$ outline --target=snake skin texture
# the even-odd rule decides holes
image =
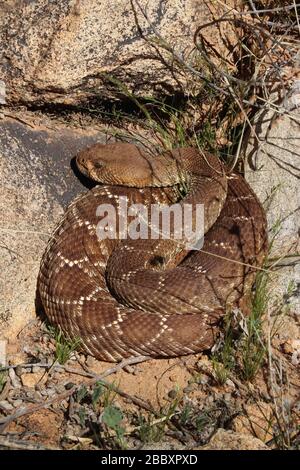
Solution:
[[[156,357],[169,357],[193,353],[211,348],[219,332],[220,320],[229,309],[239,305],[247,296],[254,282],[257,267],[261,266],[267,250],[267,234],[265,213],[257,198],[242,176],[235,173],[228,174],[218,158],[191,148],[176,149],[158,156],[151,156],[131,144],[116,143],[107,145],[96,144],[77,155],[77,167],[86,175],[101,183],[77,198],[72,202],[50,240],[42,259],[38,281],[38,290],[46,313],[51,323],[58,325],[71,337],[80,337],[83,350],[101,360],[114,361],[140,354]],[[153,204],[189,203],[194,208],[197,202],[204,204],[205,235],[203,249],[188,251],[179,240],[127,239],[98,239],[96,230],[99,219],[96,212],[99,204],[112,204],[119,214],[119,196],[127,196],[128,205],[141,202],[149,208]]]

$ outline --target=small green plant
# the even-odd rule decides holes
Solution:
[[[208,412],[206,411],[204,411],[198,415],[195,420],[195,426],[198,433],[202,433],[205,428],[211,421],[211,419]]]
[[[116,439],[120,447],[123,449],[127,447],[126,443],[124,439],[125,429],[121,424],[123,418],[123,414],[121,410],[117,407],[111,404],[110,404],[105,407],[103,412],[101,416],[101,421],[110,429],[114,431],[116,435]]]
[[[229,376],[230,372],[234,369],[235,365],[235,353],[233,339],[233,332],[234,330],[232,322],[232,317],[227,314],[224,321],[225,323],[225,329],[223,342],[222,347],[212,354],[211,361],[212,359],[212,365],[215,372],[217,381],[221,386],[225,383]]]
[[[77,402],[79,403],[88,395],[88,391],[85,385],[83,384],[77,391],[75,397]]]
[[[233,321],[233,315],[225,317],[225,329],[223,342],[222,346],[213,353],[211,359],[218,383],[224,384],[232,372],[237,373],[243,380],[248,381],[253,379],[265,360],[267,349],[263,335],[263,319],[268,307],[269,297],[269,273],[265,270],[261,270],[256,274],[255,290],[251,300],[250,313],[248,317],[243,317],[239,323],[242,331],[238,339],[234,340],[234,332],[238,330]]]
[[[187,403],[184,405],[179,417],[179,424],[183,426],[186,426],[193,416],[193,408],[191,404],[189,403]]]
[[[175,398],[171,402],[171,403],[161,409],[159,413],[154,416],[150,415],[146,418],[140,415],[138,418],[138,423],[139,437],[142,442],[157,442],[161,440],[165,434],[166,428],[170,423],[173,416],[178,415],[178,407],[182,399],[182,395],[180,392],[179,388],[176,388],[176,394]]]
[[[81,344],[81,338],[76,338],[72,339],[68,337],[64,334],[60,328],[49,327],[49,331],[51,335],[55,340],[56,344],[55,345],[56,349],[55,350],[55,359],[59,364],[63,365],[69,360],[71,356],[74,351],[78,350]]]
[[[223,363],[218,360],[215,355],[213,356],[212,357],[212,364],[214,371],[216,375],[216,379],[219,384],[222,385],[226,382],[229,376],[230,371],[226,367]]]
[[[115,382],[110,383],[112,384],[106,384],[104,390],[103,388],[103,392],[101,400],[101,404],[102,404],[104,408],[111,405],[115,399],[117,394],[118,393],[114,390],[115,388]],[[101,386],[101,380],[97,382],[98,386]]]
[[[267,309],[269,298],[269,291],[268,287],[269,275],[266,271],[260,271],[256,276],[256,286],[251,308],[251,314],[245,319],[243,335],[240,342],[241,360],[241,371],[243,379],[247,381],[252,380],[263,363],[266,355],[266,347],[263,339],[262,324],[264,315]]]
[[[103,385],[100,380],[99,382],[96,382],[94,389],[92,393],[92,397],[91,398],[94,409],[96,409],[96,407],[99,401],[101,396],[105,393]]]
[[[200,131],[195,135],[195,138],[197,145],[200,149],[215,153],[217,152],[216,139],[216,134],[215,130],[212,125],[211,122],[207,121],[203,123],[203,124]]]
[[[127,99],[132,102],[133,106],[137,109],[141,117],[135,116],[134,119],[129,115],[120,113],[114,114],[114,117],[121,118],[125,121],[133,122],[151,134],[151,145],[156,151],[160,152],[186,146],[197,145],[197,138],[192,132],[188,132],[189,124],[186,122],[185,113],[180,109],[157,99],[147,96],[142,99],[138,97],[127,88],[125,84],[111,75],[105,74],[105,78]],[[147,147],[149,138],[142,135],[138,136],[137,133],[131,134],[127,132],[113,134],[124,139],[135,140]]]
[[[140,415],[138,418],[138,434],[139,438],[143,443],[147,443],[158,442],[161,440],[164,435],[164,426],[161,425],[161,423],[157,423],[155,419],[152,415],[145,417]]]

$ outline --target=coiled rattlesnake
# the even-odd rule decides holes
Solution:
[[[152,158],[134,145],[117,143],[108,145],[97,144],[77,155],[77,165],[84,174],[103,183],[77,198],[69,207],[49,243],[42,260],[38,282],[39,293],[47,316],[72,337],[79,336],[86,351],[100,359],[111,361],[143,353],[154,357],[167,357],[197,352],[211,347],[215,340],[219,322],[227,308],[238,304],[254,282],[255,270],[248,265],[260,266],[267,250],[267,238],[265,214],[255,195],[242,176],[234,173],[226,175],[222,164],[215,156],[201,153],[193,148],[177,149]],[[128,240],[108,239],[100,240],[96,232],[99,216],[95,213],[99,204],[111,204],[119,212],[119,196],[126,196],[129,204],[142,203],[148,207],[152,204],[172,204],[182,198],[180,204],[189,203],[194,208],[196,203],[204,203],[205,236],[202,250],[187,250],[180,240],[145,239]],[[186,195],[182,197],[181,185],[186,186]]]

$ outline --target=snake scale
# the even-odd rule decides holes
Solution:
[[[198,352],[212,347],[219,331],[220,320],[228,309],[239,305],[247,296],[254,282],[256,267],[261,266],[267,250],[267,226],[264,210],[250,187],[241,175],[228,171],[216,156],[191,148],[181,148],[151,156],[134,145],[126,143],[97,144],[80,152],[76,158],[77,165],[83,174],[101,183],[77,198],[72,202],[50,240],[42,259],[38,281],[38,289],[46,315],[53,324],[58,325],[71,337],[80,337],[83,350],[101,360],[114,361],[140,354],[156,357],[169,357]],[[142,203],[148,208],[152,204],[190,203],[193,208],[197,202],[204,204],[205,235],[202,250],[188,250],[176,239],[100,239],[97,235],[97,207],[101,204],[111,204],[120,216],[120,196],[126,196],[129,204]]]

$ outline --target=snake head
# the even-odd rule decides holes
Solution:
[[[76,158],[77,167],[84,175],[98,182],[115,185],[142,187],[151,185],[152,175],[152,170],[145,153],[133,144],[125,143],[114,143],[112,144],[96,144],[80,152]]]

